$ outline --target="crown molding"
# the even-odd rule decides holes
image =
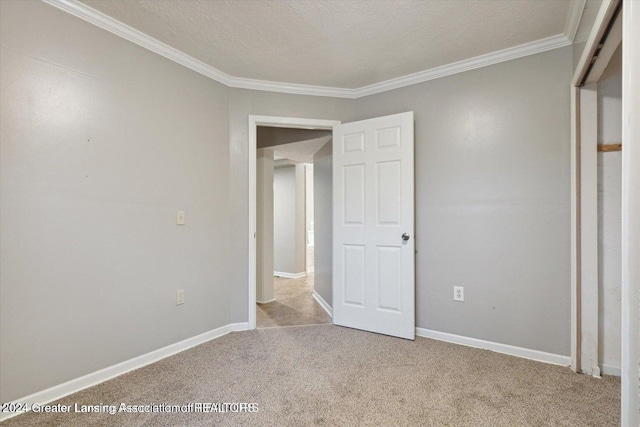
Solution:
[[[232,79],[232,77],[200,61],[125,24],[86,5],[75,0],[42,0],[42,1],[63,11],[86,21],[90,23],[162,56],[228,86]]]
[[[355,90],[356,98],[367,96],[395,89],[444,77],[479,68],[542,52],[559,48],[572,44],[563,34],[560,34],[532,42],[475,57],[408,75],[359,88]]]
[[[236,88],[265,91],[302,95],[321,96],[354,99],[355,89],[331,87],[277,82],[244,78],[232,77],[230,82],[226,85]]]
[[[355,99],[447,76],[570,45],[577,29],[586,0],[572,0],[570,12],[566,25],[565,33],[442,66],[358,88],[343,88],[276,82],[236,77],[227,74],[190,56],[76,0],[41,0],[48,4],[160,55],[229,87],[245,89],[304,95]]]
[[[586,4],[586,0],[572,0],[570,6],[569,12],[565,26],[564,34],[567,39],[573,44],[581,19]]]
[[[227,74],[188,55],[158,40],[76,0],[41,0],[44,2],[63,11],[79,18],[173,61],[229,87],[294,94],[334,97],[353,98],[353,89],[349,89],[276,82],[235,77]]]

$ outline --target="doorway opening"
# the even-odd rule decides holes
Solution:
[[[332,136],[330,130],[311,130],[257,126],[257,264],[256,291],[257,299],[256,324],[257,328],[295,326],[330,323],[331,317],[314,298],[315,293],[314,284],[314,189],[313,164],[315,155],[324,145],[329,144]],[[326,178],[321,176],[324,186],[330,185]]]
[[[318,166],[328,161],[325,197],[321,205],[328,207],[325,224],[320,226],[319,208],[315,208],[314,225],[314,298],[331,316],[334,324],[414,340],[415,332],[414,122],[414,113],[411,111],[357,121],[342,125],[336,122],[249,116],[250,221],[249,282],[249,329],[256,327],[256,297],[260,289],[262,301],[270,301],[273,297],[267,293],[270,289],[262,287],[257,278],[265,279],[262,283],[268,283],[273,270],[268,264],[274,248],[263,239],[270,221],[256,222],[257,211],[263,205],[262,196],[257,197],[256,190],[267,191],[272,188],[270,179],[262,179],[263,186],[257,185],[257,172],[264,173],[273,153],[264,155],[257,161],[258,126],[270,128],[317,129],[331,129],[335,141],[326,143],[314,158],[314,175],[319,176]],[[329,273],[320,287],[320,267]],[[314,180],[314,198],[319,195],[319,180]],[[272,209],[263,209],[262,213],[269,215]],[[320,242],[321,237],[324,241],[322,252]],[[322,152],[322,162],[317,156]],[[315,207],[321,206],[314,200]]]
[[[257,116],[249,116],[249,204],[250,220],[249,265],[249,328],[290,326],[323,322],[330,323],[329,304],[319,305],[324,299],[315,291],[314,276],[320,263],[320,272],[331,269],[331,262],[322,257],[315,259],[318,223],[313,215],[306,215],[314,211],[313,194],[321,190],[313,186],[314,191],[307,190],[307,183],[311,184],[314,173],[314,155],[323,149],[331,154],[331,130],[338,121]]]

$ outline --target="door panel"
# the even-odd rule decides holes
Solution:
[[[380,247],[379,245],[378,249],[378,308],[400,312],[401,310],[402,288],[402,282],[401,259],[402,258],[401,249],[397,247]]]
[[[334,126],[333,172],[334,208],[333,260],[334,284],[333,319],[335,324],[411,339],[415,338],[414,209],[413,113],[410,112]],[[408,235],[408,240],[403,240],[403,234]]]
[[[380,162],[376,164],[377,172],[377,221],[378,225],[401,225],[402,191],[401,161],[390,161],[388,162]]]
[[[345,225],[365,225],[365,165],[363,164],[344,166],[344,221]]]
[[[365,245],[343,245],[344,257],[344,284],[344,303],[364,307],[365,303],[365,280],[366,274],[365,249]]]

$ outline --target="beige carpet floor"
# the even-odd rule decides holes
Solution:
[[[270,327],[304,325],[331,323],[331,318],[312,297],[314,282],[314,277],[312,273],[302,279],[274,278],[274,285],[275,301],[263,304],[257,304],[256,323],[258,328]]]
[[[258,404],[258,413],[114,414],[24,414],[3,422],[2,427],[33,426],[300,426],[314,425],[343,426],[619,426],[620,382],[615,376],[598,379],[572,373],[569,369],[491,352],[422,338],[410,341],[329,325],[264,329],[233,333],[62,399],[59,403],[134,405],[165,403],[183,405],[193,402],[253,402]]]

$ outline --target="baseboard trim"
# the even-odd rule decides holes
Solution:
[[[318,303],[327,313],[331,318],[332,316],[332,307],[314,290],[312,295],[313,297]]]
[[[229,324],[221,327],[153,351],[69,381],[15,400],[14,402],[26,403],[29,409],[35,403],[43,404],[51,402],[114,378],[136,369],[140,368],[198,345],[223,336],[231,332],[248,330],[248,322]],[[18,415],[24,412],[0,413],[0,422]]]
[[[256,301],[257,304],[265,304],[270,303],[276,301],[276,300],[277,299],[273,298],[267,301]]]
[[[565,366],[569,366],[571,362],[570,356],[566,356],[535,350],[473,338],[446,333],[422,328],[416,328],[416,335],[419,336],[462,345],[489,350],[496,352],[536,361]]]
[[[286,272],[274,271],[274,276],[276,276],[284,278],[298,279],[306,276],[306,272],[296,273],[290,273]]]
[[[617,367],[605,364],[604,363],[601,367],[601,374],[615,376],[621,377],[621,367]]]

